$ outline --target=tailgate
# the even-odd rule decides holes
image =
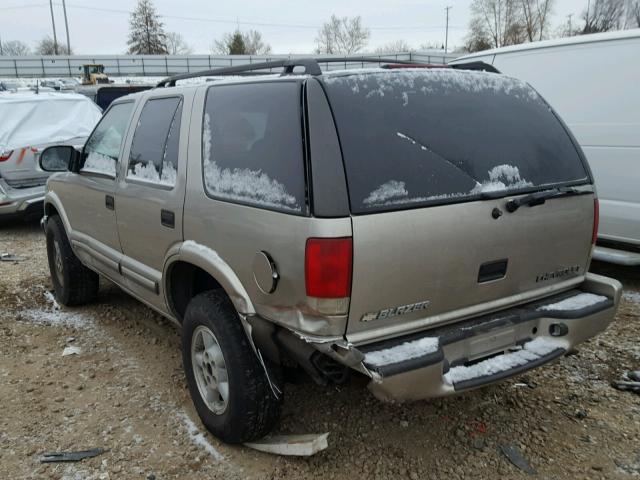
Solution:
[[[347,334],[348,340],[357,343],[450,322],[545,295],[581,281],[588,267],[593,223],[593,194],[548,199],[543,205],[524,206],[509,214],[504,207],[507,199],[478,201],[352,217],[354,253],[352,294]],[[492,210],[497,207],[505,213],[496,219],[492,218]]]

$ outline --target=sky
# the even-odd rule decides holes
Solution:
[[[371,51],[390,42],[402,39],[416,50],[422,45],[444,44],[445,38],[445,7],[451,6],[449,22],[449,49],[463,45],[470,16],[470,0],[435,1],[431,0],[328,0],[308,2],[303,0],[272,0],[268,2],[257,0],[230,0],[223,2],[211,0],[154,0],[153,2],[165,25],[165,30],[180,33],[196,53],[209,54],[211,44],[225,33],[234,30],[239,26],[241,30],[255,29],[260,31],[274,53],[313,53],[318,28],[334,14],[341,16],[361,16],[363,25],[369,28],[371,33],[367,50]],[[76,54],[125,54],[127,47],[129,12],[133,10],[137,2],[133,0],[66,0],[71,45]],[[51,16],[49,2],[41,0],[0,0],[0,36],[2,41],[21,40],[32,47],[46,35],[52,36]],[[577,22],[585,8],[587,0],[555,0],[552,24],[553,28],[567,22],[567,15],[574,14],[573,21]],[[65,42],[64,18],[61,0],[55,0],[53,4],[58,40]]]

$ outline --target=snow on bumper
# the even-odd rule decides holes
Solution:
[[[404,401],[449,395],[479,387],[514,376],[563,356],[571,348],[604,330],[613,319],[619,302],[622,287],[618,281],[588,273],[585,282],[577,289],[499,312],[400,338],[360,347],[364,357],[364,366],[371,376],[370,389],[378,399],[389,401]]]

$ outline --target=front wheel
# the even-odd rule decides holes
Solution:
[[[62,221],[57,214],[48,218],[45,228],[47,252],[51,277],[57,301],[66,306],[86,304],[97,297],[99,286],[99,275],[83,265],[73,252]]]
[[[183,324],[182,345],[183,362],[188,385],[196,410],[205,426],[217,437],[227,443],[241,443],[258,439],[270,432],[279,418],[281,401],[274,396],[265,373],[249,342],[233,305],[222,291],[207,291],[198,295],[191,300],[187,308]]]

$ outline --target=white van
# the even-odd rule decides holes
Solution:
[[[492,65],[504,74],[522,79],[532,85],[551,105],[568,125],[585,152],[595,177],[600,201],[600,228],[593,258],[623,265],[640,265],[640,29],[588,35],[525,44],[480,52],[458,58],[451,63],[463,63],[471,61],[481,61]]]

